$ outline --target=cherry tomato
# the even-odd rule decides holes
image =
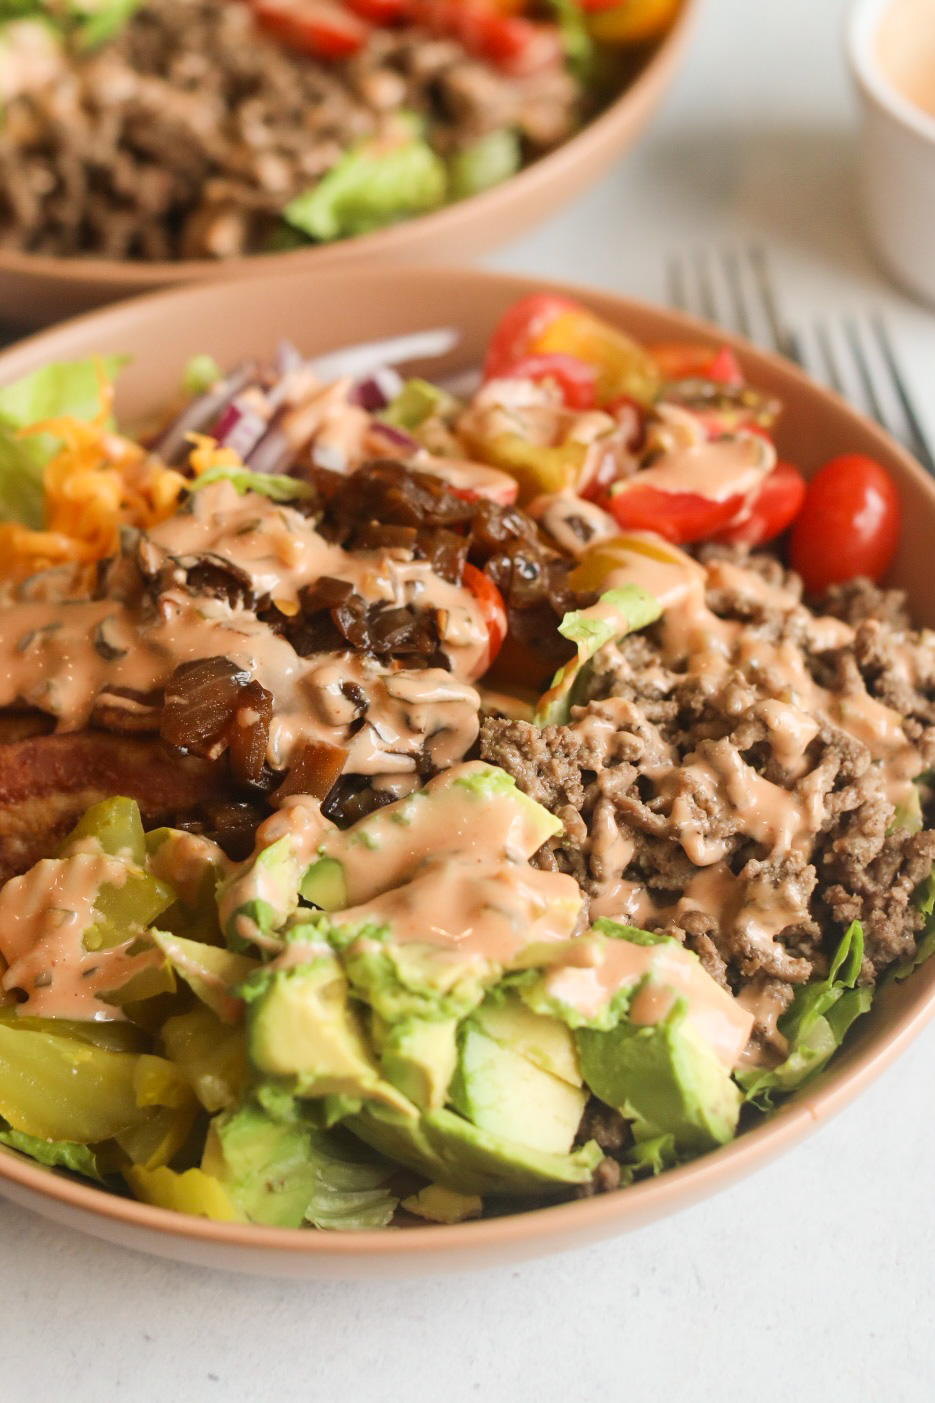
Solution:
[[[642,485],[632,479],[621,490],[611,493],[603,504],[625,530],[649,530],[677,545],[708,538],[730,522],[743,507],[743,495],[734,495],[720,502],[696,493],[673,493]]]
[[[406,20],[409,16],[411,8],[410,0],[344,0],[345,6],[363,19],[375,25],[393,25]]]
[[[595,408],[597,372],[594,367],[573,356],[556,353],[526,356],[499,373],[504,377],[554,382],[560,390],[565,403],[568,407],[577,410],[589,410]]]
[[[497,586],[480,569],[467,562],[463,568],[462,583],[473,595],[477,603],[488,632],[488,648],[486,656],[477,674],[481,676],[491,665],[499,652],[507,633],[507,617],[503,599]]]
[[[435,32],[455,36],[473,56],[484,59],[511,76],[524,76],[551,67],[560,68],[565,60],[560,31],[554,23],[539,23],[509,12],[514,6],[501,7],[495,0],[413,0],[413,11],[416,18]]]
[[[793,526],[790,543],[790,564],[802,577],[808,592],[819,593],[830,585],[862,575],[876,581],[885,573],[899,541],[901,510],[897,488],[883,467],[871,458],[858,454],[846,454],[830,459],[810,482],[803,507]]]
[[[743,383],[743,375],[736,357],[730,347],[724,346],[717,348],[701,343],[666,342],[652,345],[647,348],[665,380],[674,381],[689,379],[703,379],[726,384],[739,385]]]
[[[735,525],[729,525],[717,533],[713,539],[722,544],[743,544],[753,547],[761,545],[785,531],[797,517],[805,500],[807,488],[806,480],[796,467],[786,463],[779,463],[768,475],[751,507],[749,515]]]
[[[534,341],[550,323],[566,312],[579,310],[573,300],[549,294],[533,294],[519,300],[504,313],[491,336],[484,363],[484,379],[499,378],[512,366],[529,355]]]
[[[335,60],[351,56],[363,46],[369,32],[369,26],[342,5],[331,0],[251,0],[258,23],[291,48],[314,57]]]

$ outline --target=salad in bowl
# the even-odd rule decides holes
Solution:
[[[447,352],[455,335],[443,328],[309,359],[290,346],[236,365],[195,356],[157,423],[117,425],[111,397],[120,357],[49,364],[0,390],[0,651],[0,1141],[14,1153],[160,1207],[228,1223],[333,1231],[448,1224],[630,1189],[741,1137],[821,1074],[884,985],[908,979],[934,950],[935,637],[882,582],[900,539],[900,495],[886,467],[848,445],[808,477],[776,454],[779,399],[747,381],[730,347],[698,342],[641,343],[571,298],[527,295],[501,316],[476,375],[403,376],[397,367]]]

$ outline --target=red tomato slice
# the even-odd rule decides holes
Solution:
[[[350,57],[363,46],[370,29],[360,18],[332,0],[251,0],[258,23],[288,46],[313,57],[334,60]]]
[[[701,343],[685,343],[673,342],[653,344],[647,348],[665,380],[704,379],[726,384],[738,385],[743,383],[743,374],[733,351],[727,345],[717,348]]]
[[[560,32],[556,24],[538,23],[520,16],[503,12],[493,0],[412,0],[415,16],[435,32],[455,36],[473,56],[484,59],[511,76],[523,76],[551,67],[559,67],[565,62]]]
[[[798,469],[788,463],[779,463],[767,476],[745,519],[735,525],[729,525],[717,533],[713,539],[722,544],[743,544],[753,547],[761,545],[785,531],[798,516],[806,497],[807,485],[805,479]]]
[[[463,567],[462,584],[473,594],[487,628],[489,641],[487,655],[477,675],[481,676],[491,665],[499,652],[507,633],[507,616],[503,599],[497,586],[480,569],[467,562]]]
[[[499,373],[504,377],[554,382],[561,391],[565,404],[574,410],[590,410],[596,406],[597,369],[574,356],[557,353],[526,356]]]
[[[829,460],[810,482],[803,508],[793,526],[790,543],[790,564],[802,577],[808,592],[819,593],[830,585],[864,575],[877,582],[891,562],[899,540],[901,509],[898,491],[885,469],[871,458],[858,454],[844,454]]]
[[[698,494],[667,492],[632,481],[622,489],[609,495],[604,504],[623,529],[652,531],[675,544],[683,544],[707,538],[729,523],[743,507],[743,495],[734,495],[722,501],[716,501]]]
[[[580,310],[571,299],[549,294],[532,294],[513,304],[503,315],[491,336],[484,363],[484,379],[497,378],[529,354],[531,345],[544,329],[564,313]]]

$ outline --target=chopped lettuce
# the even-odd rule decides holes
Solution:
[[[752,1068],[735,1071],[734,1078],[744,1093],[744,1099],[762,1111],[772,1109],[778,1096],[800,1089],[823,1069],[840,1045],[852,1023],[870,1008],[874,991],[869,987],[857,987],[863,956],[863,934],[861,924],[855,920],[847,930],[836,951],[826,978],[811,981],[798,990],[790,1007],[779,1022],[779,1029],[788,1040],[788,1055],[780,1065],[771,1069]]]
[[[400,118],[400,139],[393,145],[384,138],[367,140],[349,149],[313,189],[294,198],[282,212],[286,222],[315,241],[326,242],[375,230],[411,215],[429,211],[444,205],[447,195],[447,172],[443,161],[421,135],[415,118]]]
[[[208,469],[190,484],[189,491],[197,491],[220,481],[229,481],[241,496],[249,491],[266,496],[275,501],[284,502],[314,495],[314,490],[309,483],[292,477],[255,473],[246,468],[218,466]]]
[[[577,646],[577,657],[558,670],[549,689],[540,700],[536,715],[537,724],[566,724],[588,665],[600,648],[613,641],[650,624],[660,617],[663,608],[656,598],[638,585],[628,584],[605,592],[594,606],[566,614],[559,626],[559,633]]]
[[[271,1226],[300,1227],[305,1220],[317,1227],[343,1231],[387,1226],[399,1202],[386,1186],[394,1167],[373,1152],[363,1152],[359,1144],[341,1134],[322,1131],[308,1124],[298,1111],[292,1120],[274,1119],[260,1106],[251,1102],[216,1119],[204,1167],[225,1186],[234,1202],[250,1221]]]
[[[558,25],[567,65],[580,82],[589,84],[596,59],[596,46],[589,32],[583,8],[578,0],[549,0]]]
[[[47,1140],[8,1128],[0,1128],[0,1142],[47,1167],[60,1168],[103,1183],[103,1179],[94,1152],[87,1146],[76,1142]]]
[[[887,981],[902,981],[935,953],[935,871],[926,879],[915,893],[915,904],[926,919],[925,925],[917,941],[917,948],[914,956],[891,969],[887,975]]]
[[[449,159],[448,166],[450,197],[455,200],[469,197],[501,183],[517,172],[522,162],[522,149],[519,134],[514,128],[499,128],[487,133],[465,149],[455,152]]]
[[[58,449],[59,442],[54,435],[42,434],[22,438],[17,437],[19,431],[46,420],[62,417],[92,420],[101,412],[101,377],[112,382],[125,362],[122,356],[103,356],[80,361],[52,363],[0,388],[0,519],[16,521],[35,530],[43,525],[43,500],[42,479],[45,466]]]

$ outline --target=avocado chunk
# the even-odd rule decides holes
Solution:
[[[380,1060],[384,1074],[404,1095],[423,1110],[444,1106],[457,1060],[457,1019],[412,1019],[389,1028],[380,1052]]]
[[[286,970],[262,971],[242,986],[240,991],[248,1004],[248,1050],[255,1069],[266,1076],[289,1079],[295,1094],[307,1099],[334,1096],[381,1100],[405,1114],[415,1114],[409,1102],[381,1076],[348,998],[348,984],[335,956],[324,953],[308,962]]]
[[[609,1031],[581,1028],[575,1034],[585,1081],[596,1096],[634,1122],[633,1129],[638,1142],[662,1135],[671,1135],[678,1153],[698,1154],[730,1140],[735,1133],[742,1095],[719,1060],[686,1019],[685,1000],[679,1000],[665,1019],[655,1025],[636,1025],[625,1019]]]
[[[499,1043],[468,1022],[462,1033],[459,1063],[450,1091],[451,1104],[481,1130],[517,1142],[534,1150],[560,1155],[569,1151],[575,1138],[588,1097],[587,1091],[570,1085],[537,1066],[520,1053]]]
[[[465,1195],[432,1183],[418,1193],[403,1200],[400,1206],[411,1214],[436,1223],[451,1224],[463,1221],[468,1218],[479,1216],[483,1209],[482,1199],[476,1195]]]
[[[218,907],[222,928],[232,948],[240,952],[252,943],[259,943],[282,926],[298,906],[298,890],[301,877],[289,837],[284,836],[262,850],[247,864],[221,885],[218,892]]]
[[[482,1130],[447,1108],[432,1110],[415,1119],[375,1104],[369,1104],[343,1124],[367,1144],[448,1189],[468,1195],[551,1194],[562,1186],[588,1183],[603,1156],[599,1146],[593,1141],[567,1155],[541,1152]]]
[[[476,1011],[474,1019],[487,1036],[518,1053],[540,1068],[574,1087],[581,1087],[582,1079],[577,1050],[571,1031],[566,1024],[555,1018],[535,1012],[514,995],[503,999],[487,999]]]
[[[343,910],[348,904],[347,887],[342,864],[334,858],[325,857],[316,861],[307,871],[300,886],[300,893],[303,899],[327,912]]]
[[[328,833],[319,849],[319,859],[310,866],[302,885],[302,895],[328,910],[342,909],[333,903],[343,897],[342,906],[359,906],[409,880],[426,860],[465,848],[481,829],[488,851],[527,861],[547,839],[563,831],[560,820],[517,788],[511,775],[478,761],[446,770],[417,793],[382,808],[341,832]],[[345,884],[343,892],[330,868],[317,877],[325,858],[341,865]],[[321,902],[313,892],[317,890],[325,897]]]

